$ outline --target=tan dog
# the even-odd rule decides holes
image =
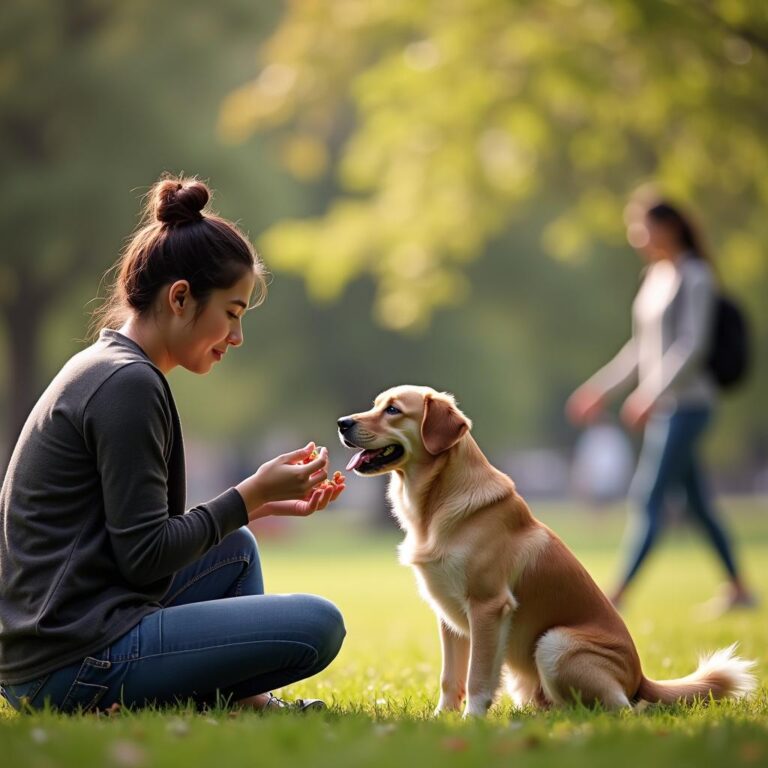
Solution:
[[[392,471],[388,494],[395,514],[407,536],[400,548],[401,561],[414,567],[422,593],[439,617],[443,662],[438,711],[459,709],[466,696],[465,715],[484,715],[498,691],[502,667],[506,668],[517,704],[560,705],[573,696],[590,705],[598,701],[608,708],[628,707],[640,700],[659,702],[689,701],[696,696],[739,697],[751,691],[756,683],[749,671],[754,663],[733,656],[734,645],[701,660],[697,672],[678,680],[654,682],[644,676],[632,638],[618,613],[573,554],[551,530],[535,519],[511,479],[490,465],[469,432],[471,425],[451,396],[425,387],[399,386],[377,396],[373,410],[338,419],[340,438],[346,446],[359,449],[347,467],[363,477]]]

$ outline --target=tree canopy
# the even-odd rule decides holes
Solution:
[[[544,203],[552,214],[539,233],[540,249],[560,260],[585,260],[600,242],[615,245],[623,241],[622,211],[633,188],[646,181],[698,212],[716,246],[726,279],[747,288],[765,275],[761,251],[768,238],[768,146],[763,139],[768,112],[764,83],[768,77],[768,6],[746,0],[677,1],[673,0],[461,0],[390,0],[309,2],[294,0],[260,54],[260,70],[254,79],[232,92],[224,104],[218,129],[229,141],[242,141],[255,131],[271,133],[282,164],[299,179],[333,185],[330,204],[318,215],[280,221],[261,240],[278,268],[302,275],[312,296],[331,300],[359,275],[370,275],[376,282],[375,317],[385,327],[403,331],[425,327],[436,307],[462,300],[468,293],[466,265],[506,230],[526,228]]]

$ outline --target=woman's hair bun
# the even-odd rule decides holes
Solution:
[[[201,221],[203,217],[201,212],[210,198],[209,188],[203,183],[195,179],[187,179],[170,177],[157,182],[151,189],[148,208],[151,218],[162,223],[174,225]]]

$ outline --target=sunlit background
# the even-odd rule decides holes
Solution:
[[[93,298],[103,294],[102,274],[113,264],[137,220],[142,195],[164,170],[198,175],[215,189],[214,208],[249,232],[273,276],[267,303],[246,317],[246,344],[205,378],[176,370],[170,377],[186,433],[190,502],[212,496],[281,451],[315,440],[330,447],[334,470],[348,459],[334,435],[338,416],[367,408],[378,391],[398,383],[425,384],[454,393],[473,422],[479,444],[528,497],[617,499],[624,493],[638,439],[605,425],[603,436],[586,436],[567,424],[562,408],[569,393],[617,350],[630,333],[629,306],[640,279],[641,262],[626,240],[624,209],[634,189],[649,184],[693,210],[715,255],[722,284],[742,301],[752,321],[754,367],[746,385],[724,398],[706,448],[720,490],[745,494],[768,492],[767,272],[768,224],[768,4],[745,0],[474,0],[172,1],[5,0],[0,24],[0,228],[1,467],[32,404],[66,359],[83,346]],[[385,514],[381,483],[351,479],[344,503],[377,520]],[[592,477],[588,439],[611,445],[609,469]]]

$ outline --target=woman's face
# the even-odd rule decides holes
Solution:
[[[177,331],[174,335],[172,354],[177,364],[193,372],[201,374],[209,372],[213,365],[221,360],[230,347],[240,346],[243,341],[242,318],[249,305],[249,300],[254,289],[256,280],[253,271],[247,271],[232,287],[224,289],[215,289],[197,318],[190,322],[198,305],[192,297],[188,298],[189,308],[185,307],[186,322],[177,326]]]
[[[655,220],[649,216],[645,216],[645,226],[648,234],[647,255],[650,260],[655,261],[674,258],[680,250],[681,245],[679,234],[676,227],[672,224]]]
[[[672,224],[658,221],[649,216],[644,217],[630,224],[627,230],[627,240],[643,257],[646,261],[651,262],[674,258],[681,249],[681,245],[678,231]]]

